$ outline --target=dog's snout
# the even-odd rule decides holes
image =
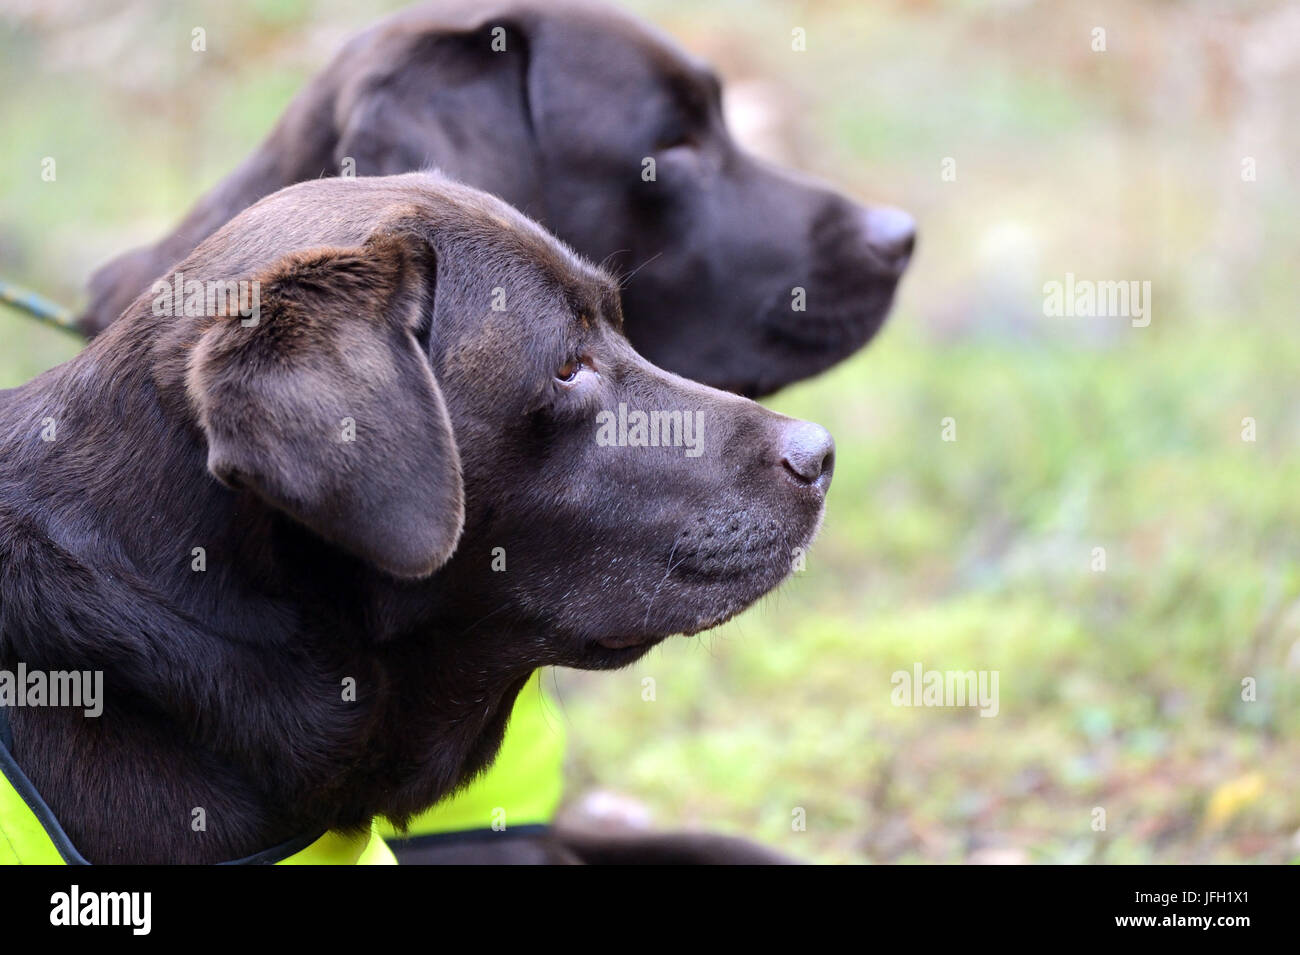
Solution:
[[[824,491],[829,487],[834,465],[834,440],[826,429],[814,423],[799,421],[787,427],[782,437],[782,464],[795,478],[804,483],[818,486]]]
[[[861,227],[866,241],[881,262],[887,267],[899,273],[907,266],[914,248],[916,235],[916,224],[912,216],[900,209],[886,206],[872,206],[864,210],[861,217]]]

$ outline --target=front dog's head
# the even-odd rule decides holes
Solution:
[[[521,637],[511,664],[523,670],[546,663],[598,668],[629,662],[662,637],[715,626],[782,581],[817,529],[833,465],[833,444],[823,428],[777,415],[748,400],[687,381],[652,366],[624,339],[616,285],[518,213],[492,197],[431,175],[413,174],[383,179],[324,180],[287,189],[238,216],[184,264],[186,281],[255,280],[260,305],[255,320],[234,315],[169,326],[161,335],[159,373],[183,363],[184,393],[206,445],[207,468],[222,484],[255,497],[326,549],[425,601],[429,615],[472,642],[475,629]]]
[[[899,211],[860,205],[833,191],[762,164],[738,149],[722,121],[718,78],[661,34],[608,6],[571,0],[441,0],[410,8],[355,38],[299,97],[261,149],[199,203],[177,230],[157,245],[117,259],[95,275],[86,327],[97,332],[158,275],[186,256],[198,242],[257,198],[293,182],[346,173],[378,177],[436,167],[451,177],[499,196],[530,215],[590,259],[607,262],[623,280],[627,333],[634,346],[656,364],[692,379],[754,397],[821,371],[864,345],[881,325],[911,253],[914,224]]]

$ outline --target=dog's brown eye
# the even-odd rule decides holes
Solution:
[[[569,383],[573,381],[583,366],[583,363],[578,359],[571,359],[562,366],[556,373],[556,378],[563,383]]]

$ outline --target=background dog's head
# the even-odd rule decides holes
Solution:
[[[717,75],[658,32],[610,7],[582,2],[542,3],[511,1],[492,3],[436,2],[407,10],[355,38],[297,99],[264,145],[198,204],[177,230],[156,245],[119,257],[95,274],[84,328],[98,332],[156,277],[249,203],[292,182],[333,175],[389,175],[433,167],[515,204],[591,259],[604,260],[624,279],[628,336],[649,359],[687,377],[751,396],[766,393],[829,367],[869,340],[883,320],[912,249],[913,221],[898,210],[862,206],[823,186],[764,165],[736,146],[723,123]]]
[[[259,203],[214,236],[181,266],[187,283],[252,279],[259,291],[260,311],[252,320],[231,314],[134,330],[131,312],[102,339],[95,352],[136,335],[160,336],[158,375],[180,380],[206,442],[208,471],[230,488],[294,519],[286,537],[325,540],[341,555],[397,578],[434,578],[432,612],[450,628],[462,632],[491,611],[494,635],[526,634],[529,642],[508,661],[521,672],[549,662],[588,667],[624,664],[667,635],[710,628],[746,606],[784,579],[817,530],[833,466],[833,444],[823,428],[777,415],[745,399],[665,373],[637,354],[624,337],[616,284],[503,202],[435,175],[409,174],[400,177],[303,183]]]

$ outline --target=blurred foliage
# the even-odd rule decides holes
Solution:
[[[731,625],[694,639],[675,639],[620,674],[556,673],[556,717],[570,725],[572,793],[600,787],[642,799],[658,822],[752,834],[801,857],[830,861],[1273,862],[1300,858],[1300,433],[1297,157],[1300,153],[1300,8],[1282,3],[1139,2],[1062,5],[1046,0],[770,3],[639,0],[631,5],[723,69],[738,131],[766,154],[917,214],[922,242],[889,327],[865,353],[770,403],[830,427],[840,448],[825,528],[803,574]],[[396,3],[272,0],[236,4],[6,0],[0,12],[0,275],[74,304],[91,269],[116,251],[158,235],[259,141],[294,92],[347,35]],[[1155,313],[1148,329],[1121,320],[1044,318],[1042,285],[1069,272],[1081,278],[1151,280]],[[919,662],[931,670],[999,670],[1001,712],[892,707],[890,674]],[[5,314],[0,317],[0,385],[16,384],[76,352],[77,342]],[[57,183],[40,181],[41,157],[58,158]],[[189,51],[192,27],[208,30],[208,53]],[[808,30],[808,52],[790,51],[792,28]],[[956,419],[957,441],[940,440],[942,418]],[[1107,29],[1106,53],[1089,48],[1096,26]],[[956,159],[957,181],[940,179],[943,158]],[[1257,181],[1242,181],[1242,158],[1255,158]],[[1244,417],[1257,421],[1257,441],[1241,440]],[[1242,701],[1244,678],[1257,681],[1257,701]],[[1094,547],[1105,547],[1106,571],[1092,570]],[[794,809],[806,810],[806,831],[791,830]],[[642,700],[643,678],[655,679],[655,701]]]

